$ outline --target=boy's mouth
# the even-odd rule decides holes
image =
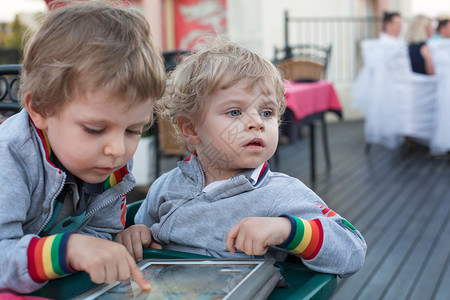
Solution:
[[[244,147],[264,147],[264,144],[262,140],[257,138],[254,138],[244,145]]]
[[[103,167],[97,167],[96,169],[101,173],[109,174],[113,173],[116,169],[115,168]]]

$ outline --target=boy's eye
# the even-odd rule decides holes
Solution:
[[[89,133],[90,134],[99,134],[103,132],[105,130],[103,129],[95,129],[87,127],[84,127],[85,132]]]
[[[126,129],[127,133],[135,135],[140,135],[138,136],[142,135],[142,130],[135,130],[127,129],[127,131]]]
[[[272,116],[272,111],[268,110],[266,111],[261,112],[261,117],[266,118],[268,118]]]
[[[229,111],[228,114],[229,115],[233,117],[236,117],[241,115],[241,112],[238,110],[231,110],[233,111]]]

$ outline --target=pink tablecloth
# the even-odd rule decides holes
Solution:
[[[331,82],[324,81],[301,83],[290,82],[286,81],[285,86],[286,90],[285,94],[287,107],[293,111],[296,122],[297,121],[313,114],[328,111],[341,111],[341,105],[339,99]]]

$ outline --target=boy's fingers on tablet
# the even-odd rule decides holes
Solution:
[[[146,290],[151,290],[151,287],[149,283],[145,278],[142,272],[141,271],[134,262],[132,262],[131,267],[131,276],[134,281],[143,289]]]

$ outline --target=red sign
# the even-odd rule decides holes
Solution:
[[[226,0],[176,0],[174,4],[175,24],[175,45],[176,49],[180,49],[187,50],[191,49],[200,38],[212,33],[226,33]]]

